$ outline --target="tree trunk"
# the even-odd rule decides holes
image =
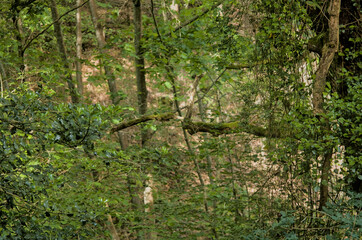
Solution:
[[[81,99],[83,95],[83,91],[82,72],[82,66],[81,62],[82,56],[82,41],[81,22],[81,8],[78,8],[76,14],[76,54],[77,58],[76,63],[76,69],[77,89]],[[81,5],[81,0],[77,0],[77,6]]]
[[[6,70],[3,63],[1,59],[0,60],[0,71],[2,87],[2,91],[5,90],[9,90],[7,75]]]
[[[134,24],[135,30],[134,42],[136,55],[135,60],[135,67],[136,75],[137,89],[138,103],[139,113],[143,116],[147,111],[147,97],[148,93],[146,85],[145,74],[144,60],[143,51],[144,51],[141,43],[142,33],[142,25],[141,4],[141,0],[133,0],[134,8]],[[141,141],[142,147],[149,138],[147,130],[141,129]]]
[[[134,37],[135,55],[136,53],[135,62],[135,68],[136,78],[137,92],[138,106],[139,114],[142,115],[146,114],[147,110],[147,99],[148,93],[146,84],[145,71],[145,63],[143,53],[144,49],[143,49],[141,41],[142,37],[142,21],[141,4],[141,0],[133,0],[134,12]],[[152,176],[153,175],[149,174],[149,180],[146,184],[148,185],[144,191],[144,204],[148,204],[147,211],[150,212],[153,206],[153,191]],[[149,133],[141,124],[141,146],[144,147],[146,143],[150,138]],[[154,239],[155,237],[154,233],[148,231],[143,237],[139,232],[137,238],[139,239],[143,238],[148,239]],[[146,222],[151,225],[155,223],[151,216]],[[132,199],[134,204],[140,204],[140,202],[136,202],[137,198]],[[143,206],[135,206],[135,208],[143,210]],[[139,197],[137,194],[136,196],[134,192],[132,197]],[[136,189],[134,190],[140,191],[140,189]],[[143,221],[140,218],[139,221]]]
[[[54,31],[57,41],[59,51],[63,62],[64,72],[65,77],[67,81],[68,86],[70,93],[72,103],[78,103],[79,101],[78,95],[75,88],[71,74],[71,70],[68,61],[66,53],[65,46],[61,29],[61,25],[60,21],[57,21],[59,17],[55,0],[50,0],[50,5],[53,21],[55,21],[54,26]]]
[[[24,48],[23,50],[24,44],[24,38],[21,20],[19,14],[21,10],[20,2],[18,1],[13,1],[11,6],[12,12],[12,22],[14,26],[17,31],[15,31],[15,38],[17,42],[17,49],[18,55],[20,62],[19,66],[20,74],[22,74],[22,78],[21,79],[23,83],[25,80],[23,76],[24,76],[25,72],[24,53]]]
[[[142,219],[141,220],[141,216],[143,213],[143,204],[139,194],[141,191],[142,185],[141,187],[140,181],[137,181],[137,174],[133,171],[127,175],[127,180],[128,190],[131,197],[131,201],[132,207],[135,212],[135,220],[136,224],[141,225]],[[140,230],[135,230],[137,231],[135,238],[138,240],[144,239]],[[140,226],[137,227],[140,228]]]
[[[323,160],[321,170],[321,175],[320,194],[320,199],[319,210],[322,211],[328,200],[328,196],[329,192],[328,187],[330,171],[331,167],[331,163],[333,151],[333,149],[328,149],[328,152],[323,155]]]
[[[4,92],[5,88],[4,84],[5,86],[4,81],[1,73],[0,76],[0,89],[1,93],[0,97],[3,98],[4,96]]]
[[[20,64],[19,68],[20,70],[20,74],[22,75],[21,79],[23,83],[24,82],[26,81],[25,74],[26,70],[25,59],[24,44],[25,44],[23,28],[22,26],[22,22],[19,16],[17,16],[13,18],[13,24],[14,24],[17,31],[15,35],[15,37],[18,43],[18,56],[20,60]]]
[[[312,99],[314,114],[318,117],[325,118],[325,112],[323,94],[326,84],[327,75],[334,58],[335,54],[338,50],[339,40],[339,18],[340,6],[341,0],[331,0],[328,12],[329,12],[329,36],[328,41],[324,45],[322,49],[322,54],[318,68],[316,74],[316,76],[313,88]],[[320,201],[319,208],[321,211],[326,204],[328,200],[328,189],[329,175],[331,167],[331,163],[333,148],[329,147],[323,157],[323,161],[321,171],[322,179],[321,177],[320,192]],[[324,119],[322,128],[329,132],[330,130],[328,119]]]

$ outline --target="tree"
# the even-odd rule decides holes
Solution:
[[[145,71],[144,49],[142,45],[142,23],[141,4],[141,0],[133,0],[134,8],[134,36],[135,58],[135,68],[137,88],[138,103],[139,113],[143,116],[147,111],[147,98],[148,92],[146,84]],[[142,130],[141,137],[141,144],[144,145],[148,139],[148,134],[146,130]]]
[[[326,81],[330,66],[333,61],[335,54],[338,50],[339,42],[339,23],[340,1],[331,1],[328,9],[329,17],[328,26],[329,24],[329,31],[328,41],[323,45],[322,50],[322,54],[318,69],[316,73],[316,77],[314,82],[313,91],[313,98],[312,100],[315,114],[318,115],[325,113],[323,105],[324,102],[323,95],[326,85]],[[326,205],[328,198],[328,191],[329,173],[331,166],[331,162],[333,151],[333,147],[329,148],[331,149],[327,149],[323,156],[323,161],[321,171],[321,185],[320,202],[319,209],[322,210]],[[329,126],[328,119],[325,119],[324,127],[328,133],[330,128]]]
[[[78,8],[76,12],[76,53],[77,57],[76,66],[76,71],[77,87],[79,94],[82,98],[83,94],[83,90],[82,71],[82,65],[81,61],[82,57],[82,41],[81,22],[81,8]],[[81,1],[79,0],[77,0],[77,6],[79,6],[81,5]]]

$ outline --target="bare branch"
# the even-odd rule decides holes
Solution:
[[[165,45],[162,39],[162,37],[159,31],[158,25],[154,14],[154,5],[153,0],[151,0],[151,12],[155,28],[156,28],[156,31],[159,39],[162,44]]]

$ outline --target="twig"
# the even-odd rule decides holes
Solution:
[[[153,0],[151,0],[151,12],[154,23],[156,30],[158,36],[160,41],[163,45],[165,45],[162,39],[161,35],[159,31],[158,25],[154,14],[154,5]]]

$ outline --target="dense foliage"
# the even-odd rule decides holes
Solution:
[[[92,1],[47,0],[11,0],[3,2],[0,14],[0,239],[359,239],[362,235],[362,163],[361,146],[362,125],[361,4],[356,0],[341,1],[271,1],[267,0],[249,1],[96,1],[92,9]],[[338,49],[327,68],[323,64],[331,44],[333,30],[331,8],[334,3],[339,6]],[[322,91],[322,112],[316,111],[315,98],[319,76],[322,70],[327,70]],[[82,42],[82,56],[77,52],[76,43]],[[75,30],[80,23],[82,39]],[[142,89],[142,75],[148,88]],[[81,16],[81,22],[74,16],[77,11]],[[83,66],[80,70],[74,70],[77,63]],[[81,72],[83,80],[75,82]],[[60,13],[55,20],[54,9]],[[137,19],[137,11],[141,11],[141,18]]]

